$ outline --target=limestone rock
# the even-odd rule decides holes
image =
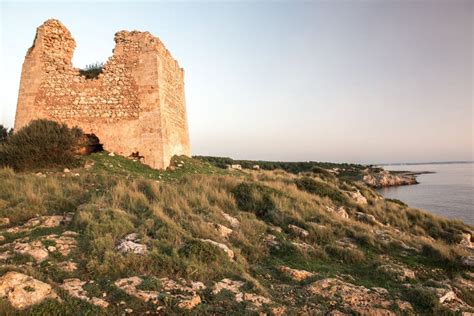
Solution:
[[[288,224],[288,229],[295,235],[301,238],[305,238],[309,236],[309,232],[306,230],[294,225],[290,224],[289,226]]]
[[[314,274],[310,272],[303,270],[299,270],[290,268],[286,266],[281,266],[280,269],[280,271],[289,276],[293,279],[297,281],[302,281],[306,279],[314,276]]]
[[[368,185],[374,188],[378,188],[392,186],[407,185],[416,184],[418,183],[415,176],[411,175],[396,175],[392,174],[384,170],[380,172],[372,174],[368,174],[363,177],[363,181]]]
[[[17,252],[18,253],[29,255],[35,259],[35,261],[40,262],[44,261],[48,256],[48,252],[44,246],[40,241],[34,241],[30,243],[14,243],[13,246],[13,251]]]
[[[133,242],[134,241],[124,240],[117,246],[117,250],[118,250],[123,253],[127,253],[129,252],[137,254],[143,254],[147,253],[147,249],[146,245]]]
[[[341,206],[335,209],[335,208],[328,206],[326,206],[326,208],[328,212],[333,213],[340,217],[344,219],[349,219],[349,216],[346,210]]]
[[[240,224],[239,220],[237,218],[233,217],[228,214],[224,212],[222,212],[223,217],[228,221],[232,228],[238,228]]]
[[[367,204],[367,200],[358,189],[356,192],[351,192],[349,193],[352,199],[354,199],[357,204],[365,205]]]
[[[396,315],[390,309],[393,302],[385,295],[378,293],[381,291],[373,291],[362,286],[358,286],[348,283],[336,278],[328,278],[314,282],[307,287],[307,291],[313,295],[317,295],[327,300],[336,302],[341,306],[358,314],[367,315]]]
[[[14,308],[23,309],[41,302],[46,299],[55,299],[59,298],[49,284],[42,282],[24,274],[11,271],[0,277],[0,298],[6,298]]]
[[[61,286],[68,294],[74,297],[92,304],[103,308],[107,308],[109,304],[108,302],[102,299],[95,297],[88,297],[87,292],[83,289],[83,285],[87,283],[86,281],[82,281],[76,278],[71,279],[66,279]]]
[[[231,260],[232,259],[234,258],[234,253],[227,245],[220,243],[214,241],[209,239],[199,239],[204,242],[209,243],[223,250]]]
[[[215,223],[211,223],[213,227],[217,230],[220,236],[224,238],[227,238],[232,234],[233,230],[223,225]]]
[[[2,217],[4,218],[0,218],[0,227],[8,226],[10,223],[10,219],[6,217]]]
[[[362,222],[364,222],[370,224],[379,226],[383,226],[383,224],[378,221],[373,215],[364,213],[362,212],[357,212],[356,215],[356,219]]]

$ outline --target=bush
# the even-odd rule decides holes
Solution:
[[[6,141],[10,135],[11,136],[13,132],[13,129],[9,129],[5,127],[2,125],[0,125],[0,143],[6,142]]]
[[[324,197],[328,197],[332,200],[341,204],[348,204],[348,199],[340,191],[333,188],[326,183],[320,182],[308,177],[303,177],[295,181],[296,186],[301,190]]]
[[[27,170],[31,169],[67,166],[75,165],[78,161],[75,152],[80,145],[83,133],[79,128],[69,128],[64,124],[60,124],[56,122],[47,120],[34,120],[14,134],[8,137],[7,141],[0,145],[0,165],[9,166],[16,170]]]
[[[243,211],[251,212],[255,213],[258,218],[271,221],[276,210],[276,206],[272,196],[273,190],[265,186],[254,183],[241,183],[231,191],[237,201],[237,206]]]
[[[104,63],[96,62],[97,63],[86,65],[87,66],[83,69],[80,69],[79,71],[81,75],[85,77],[87,79],[96,79],[103,71],[103,67]]]

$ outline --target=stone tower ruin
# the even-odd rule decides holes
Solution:
[[[99,138],[105,149],[126,156],[138,153],[146,164],[161,169],[168,166],[173,155],[191,155],[187,122],[184,89],[184,71],[159,39],[147,32],[130,31],[120,31],[115,34],[115,47],[112,55],[105,64],[98,77],[89,79],[82,75],[79,69],[73,67],[71,61],[76,44],[69,31],[60,21],[52,19],[38,27],[33,45],[28,51],[23,66],[14,128],[17,130],[35,119],[45,118],[65,123],[69,126],[78,126],[86,133],[94,134]]]

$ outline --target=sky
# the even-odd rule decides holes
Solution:
[[[13,127],[22,64],[27,50],[33,42],[36,28],[49,18],[59,19],[71,32],[77,44],[73,59],[74,66],[80,67],[97,62],[104,62],[112,55],[114,33],[120,30],[135,30],[148,31],[160,38],[185,71],[185,90],[189,128],[193,155],[225,156],[240,159],[374,163],[473,160],[474,150],[473,124],[474,120],[473,88],[474,0],[416,1],[403,0],[289,1],[155,2],[119,1],[33,2],[0,0],[0,124]]]

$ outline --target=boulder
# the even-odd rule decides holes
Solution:
[[[227,245],[208,239],[199,239],[204,242],[209,243],[223,250],[231,260],[232,259],[234,258],[234,253]]]
[[[240,223],[238,219],[224,212],[222,212],[223,217],[227,220],[232,228],[234,228],[234,229],[239,227]]]
[[[13,307],[17,309],[23,309],[39,303],[46,299],[58,299],[57,295],[49,284],[43,282],[21,273],[11,271],[0,277],[0,298],[6,298]]]
[[[290,224],[288,227],[289,231],[296,236],[302,238],[306,238],[309,236],[309,232],[306,230],[297,226]]]
[[[299,270],[290,268],[286,266],[282,266],[278,269],[282,272],[290,277],[294,280],[298,281],[302,281],[306,279],[314,276],[314,273],[309,272],[304,270]]]

